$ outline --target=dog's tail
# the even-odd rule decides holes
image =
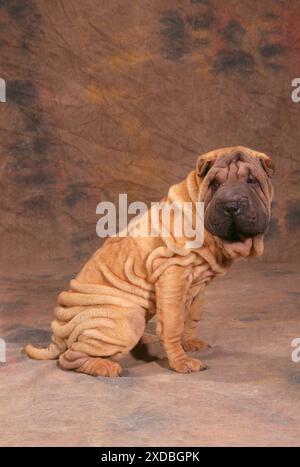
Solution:
[[[39,360],[58,359],[61,354],[66,350],[67,346],[64,340],[56,336],[52,336],[52,341],[47,348],[39,348],[29,344],[25,346],[24,351],[29,357],[35,359]]]

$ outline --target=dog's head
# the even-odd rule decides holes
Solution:
[[[261,254],[263,249],[263,237],[268,227],[271,211],[271,203],[273,195],[273,190],[271,179],[274,169],[271,159],[266,155],[241,146],[219,149],[200,156],[197,162],[196,172],[201,181],[199,195],[199,201],[203,201],[205,214],[204,221],[205,229],[221,240],[225,250],[234,257],[238,254],[244,256]]]

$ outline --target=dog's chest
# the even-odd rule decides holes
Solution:
[[[197,263],[193,268],[190,273],[190,286],[187,293],[187,305],[189,306],[193,300],[200,292],[204,290],[205,286],[211,281],[214,276],[213,272],[207,263],[199,265]]]
[[[207,284],[214,277],[214,273],[207,262],[203,264],[197,264],[193,266],[190,279],[191,281],[191,287],[202,284]]]

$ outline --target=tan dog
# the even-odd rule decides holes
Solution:
[[[171,187],[165,200],[168,204],[175,201],[204,202],[205,216],[205,233],[203,246],[196,248],[186,248],[188,238],[173,235],[165,237],[161,233],[159,237],[113,237],[106,240],[71,283],[69,291],[60,293],[52,324],[52,342],[46,350],[27,345],[25,349],[29,356],[36,359],[58,359],[61,367],[92,375],[117,376],[123,371],[117,361],[134,347],[142,337],[148,320],[157,314],[157,333],[166,352],[171,368],[181,373],[187,373],[207,368],[200,360],[189,357],[184,351],[200,350],[206,347],[205,342],[196,338],[196,326],[201,316],[204,291],[205,287],[213,278],[226,272],[233,260],[239,257],[256,256],[263,252],[263,236],[269,223],[273,191],[270,178],[274,169],[269,156],[243,147],[234,147],[212,151],[198,158],[196,168],[180,183]],[[192,210],[190,222],[194,225],[196,213]]]

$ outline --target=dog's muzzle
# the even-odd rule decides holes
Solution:
[[[212,202],[205,213],[205,226],[210,233],[228,241],[235,241],[251,237],[262,234],[266,231],[268,224],[268,214],[261,202],[253,197],[253,195],[249,196],[245,192],[233,191],[220,192]]]

